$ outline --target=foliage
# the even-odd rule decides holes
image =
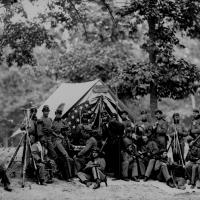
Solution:
[[[186,1],[178,0],[168,0],[164,1],[154,0],[140,0],[138,1],[132,0],[129,6],[124,7],[118,11],[118,15],[124,18],[127,15],[131,15],[134,19],[135,15],[139,18],[138,23],[148,23],[148,32],[146,32],[147,39],[142,46],[149,54],[149,63],[140,64],[139,70],[133,69],[139,64],[134,64],[124,71],[123,81],[130,78],[128,87],[132,87],[132,82],[136,83],[138,89],[140,87],[147,83],[149,87],[142,90],[142,93],[150,92],[152,101],[151,109],[154,110],[157,106],[157,98],[164,97],[170,97],[176,99],[183,98],[189,95],[194,90],[193,86],[194,82],[199,80],[199,72],[195,66],[182,59],[178,59],[174,57],[174,47],[177,46],[181,47],[177,33],[178,31],[183,30],[190,34],[198,24],[196,23],[200,13],[200,5],[199,1],[191,0],[193,1],[185,0]],[[194,11],[193,14],[190,13]],[[193,9],[196,6],[194,10]]]

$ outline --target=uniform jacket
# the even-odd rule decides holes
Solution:
[[[200,159],[200,148],[195,146],[192,146],[189,150],[187,156],[186,157],[186,161],[196,162],[197,161]]]
[[[43,135],[50,136],[52,131],[52,119],[50,118],[46,118],[42,117],[42,118],[38,120],[38,124],[37,129],[38,135]]]
[[[97,148],[97,141],[94,137],[90,137],[86,142],[86,144],[84,148],[78,153],[78,157],[85,156],[85,157],[89,157],[89,156],[91,152],[94,148]]]
[[[194,139],[199,136],[200,132],[200,119],[195,120],[195,118],[192,122],[190,130],[190,134]]]
[[[177,132],[178,136],[178,137],[180,141],[184,139],[184,136],[185,138],[188,134],[186,129],[183,123],[175,124],[173,123],[169,125],[168,132],[170,137],[173,138],[175,132]]]

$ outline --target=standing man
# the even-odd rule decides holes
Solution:
[[[109,123],[108,128],[109,126],[110,139],[109,137],[110,143],[109,142],[110,148],[110,155],[111,159],[110,161],[112,164],[112,166],[111,166],[113,170],[115,178],[118,179],[122,178],[121,177],[121,162],[122,162],[121,158],[122,142],[122,138],[124,134],[124,125],[120,122],[118,120],[118,115],[114,113],[110,122]]]
[[[155,112],[156,122],[154,126],[153,125],[153,130],[155,138],[159,148],[162,149],[167,149],[167,144],[168,138],[167,133],[168,129],[168,125],[167,120],[166,122],[163,116],[163,112],[160,110],[156,110]]]
[[[183,123],[181,123],[180,118],[180,114],[178,113],[174,113],[172,117],[172,122],[169,126],[168,133],[169,131],[169,136],[171,137],[172,141],[171,145],[172,147],[173,156],[174,162],[177,162],[179,164],[184,164],[184,152],[185,142],[184,138],[188,135],[185,127]]]
[[[68,153],[64,147],[62,143],[62,140],[64,140],[64,138],[61,132],[66,126],[64,122],[61,117],[62,117],[62,110],[56,110],[55,114],[55,118],[52,124],[52,128],[53,132],[52,138],[53,144],[54,144],[57,151],[63,156],[64,160],[65,162],[66,160],[67,173],[65,178],[67,179],[72,177],[72,168],[73,162],[72,158],[70,158]]]
[[[53,134],[52,125],[52,119],[48,117],[50,110],[48,105],[44,105],[42,110],[43,114],[42,118],[39,120],[38,121],[38,126],[37,133],[38,131],[38,136],[40,136],[44,135],[47,142],[47,148],[49,152],[50,157],[55,161],[58,159],[57,153],[55,152],[53,143],[52,142],[52,132]]]
[[[194,109],[193,112],[193,118],[191,126],[189,131],[189,135],[193,138],[191,139],[196,139],[200,134],[200,114],[198,109]]]

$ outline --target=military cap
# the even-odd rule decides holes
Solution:
[[[55,111],[55,114],[62,114],[62,110],[59,109]]]
[[[37,107],[36,106],[32,106],[30,109],[30,111],[31,113],[36,112],[37,112]]]
[[[44,105],[42,109],[42,112],[46,111],[50,111],[49,106],[48,105]]]
[[[158,108],[155,112],[155,114],[160,113],[158,114],[162,114],[164,113],[160,110]]]

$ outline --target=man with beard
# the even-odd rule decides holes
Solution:
[[[173,155],[174,162],[177,162],[179,164],[184,164],[184,152],[185,142],[184,138],[188,135],[185,127],[183,123],[181,123],[180,118],[180,114],[178,113],[174,113],[172,117],[173,121],[172,122],[169,126],[168,133],[169,131],[169,136],[170,136],[172,141],[171,144]]]
[[[166,122],[163,116],[163,114],[161,110],[156,110],[155,113],[156,120],[157,120],[154,126],[153,127],[154,136],[160,150],[161,149],[166,149],[167,147],[167,143],[168,139],[167,134],[168,129],[168,125],[167,120]]]

